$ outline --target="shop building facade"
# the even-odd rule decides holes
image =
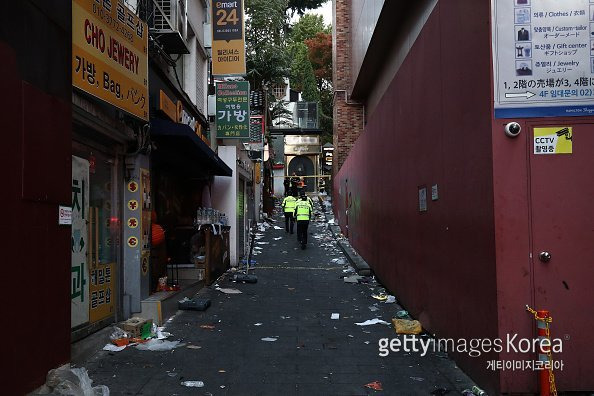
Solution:
[[[593,325],[592,318],[576,308],[593,299],[589,261],[592,252],[591,231],[592,206],[587,197],[592,197],[592,156],[576,145],[590,145],[594,132],[590,100],[583,96],[577,105],[566,104],[576,97],[561,95],[552,87],[558,79],[576,88],[590,80],[568,77],[559,70],[551,86],[549,78],[525,76],[548,72],[546,64],[524,58],[545,54],[523,51],[529,45],[542,45],[547,29],[561,26],[570,19],[543,20],[539,14],[564,15],[568,6],[580,10],[570,22],[589,30],[588,2],[452,1],[382,2],[334,0],[334,41],[337,46],[335,69],[335,145],[334,210],[345,235],[382,281],[427,330],[438,338],[508,340],[508,336],[529,339],[536,337],[536,322],[525,306],[551,311],[551,337],[562,340],[564,350],[552,356],[565,367],[554,371],[558,391],[584,391],[594,389],[593,363],[587,329]],[[506,344],[500,353],[491,350],[477,358],[464,353],[452,354],[461,368],[490,394],[538,392],[538,371],[489,369],[489,362],[536,360],[536,351],[517,353]],[[575,54],[585,65],[579,76],[591,74],[588,34],[573,37],[586,44]],[[557,143],[544,154],[541,141],[552,133]],[[515,27],[531,31],[529,38],[515,33]],[[531,83],[523,96],[513,87]],[[355,142],[346,149],[342,141]],[[531,72],[523,65],[532,62]],[[500,80],[508,72],[510,80]],[[356,131],[355,141],[348,135]],[[548,55],[563,58],[565,54]]]

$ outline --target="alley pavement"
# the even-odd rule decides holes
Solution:
[[[397,337],[392,325],[377,324],[365,326],[355,325],[377,317],[390,322],[399,306],[380,302],[370,296],[382,288],[376,283],[352,284],[343,282],[344,275],[351,275],[347,262],[330,233],[323,215],[316,207],[317,218],[310,224],[307,250],[301,250],[295,235],[285,233],[283,215],[277,207],[278,215],[265,226],[261,224],[255,246],[255,271],[259,281],[253,285],[231,282],[228,275],[199,294],[212,300],[212,306],[204,312],[180,311],[167,322],[165,331],[172,333],[168,340],[181,342],[176,348],[168,351],[145,351],[130,347],[118,352],[99,351],[85,363],[93,383],[107,385],[113,395],[362,395],[376,394],[397,395],[427,395],[448,391],[450,395],[458,394],[474,384],[446,355],[430,353],[426,356],[401,352],[379,357],[378,339]],[[375,391],[363,386],[374,381],[380,382],[384,391]],[[242,294],[225,294],[217,288],[237,288]],[[190,387],[182,385],[186,381],[202,381],[203,387]],[[338,314],[339,319],[331,319],[332,314]]]

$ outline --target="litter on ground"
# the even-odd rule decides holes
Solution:
[[[218,287],[215,289],[225,294],[241,294],[242,292],[240,290],[232,288],[222,288]]]
[[[396,333],[401,334],[405,334],[416,335],[422,333],[422,328],[420,322],[416,320],[398,319],[394,318],[392,321],[394,325]]]
[[[376,318],[375,319],[371,319],[364,322],[356,323],[355,324],[359,326],[366,326],[370,325],[379,324],[390,325],[389,323],[383,320]]]
[[[180,383],[182,384],[181,385],[188,387],[196,387],[200,388],[204,387],[204,382],[202,381],[184,381]]]

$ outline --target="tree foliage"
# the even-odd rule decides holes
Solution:
[[[288,7],[288,0],[246,0],[246,53],[247,75],[252,89],[261,89],[267,84],[280,82],[289,74],[289,58],[286,46],[286,38],[288,30],[288,19],[286,11]]]
[[[317,9],[328,0],[289,0],[288,8],[294,13],[296,13],[301,16],[304,14],[307,9]]]
[[[319,89],[322,89],[330,85],[332,80],[332,37],[329,33],[319,32],[312,38],[305,40],[305,43],[308,47],[309,59],[312,65]]]

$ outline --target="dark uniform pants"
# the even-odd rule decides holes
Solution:
[[[306,245],[307,243],[307,239],[309,220],[298,220],[297,223],[297,234],[298,240],[302,245]]]
[[[289,233],[293,234],[294,226],[294,221],[295,223],[294,217],[292,212],[285,212],[285,224],[286,232],[291,232]]]

